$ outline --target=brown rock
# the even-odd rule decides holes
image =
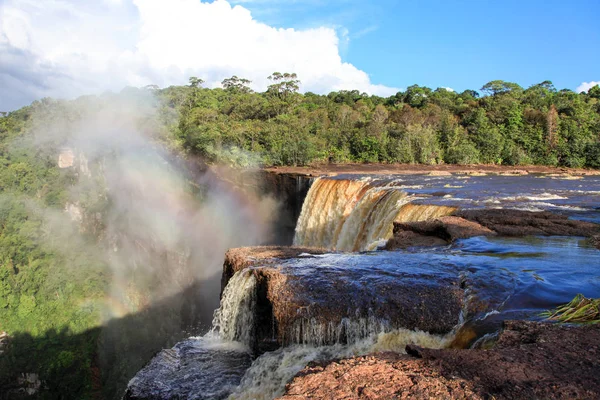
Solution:
[[[257,265],[273,264],[280,260],[295,258],[304,253],[309,254],[322,254],[327,251],[323,249],[289,246],[257,246],[253,247],[245,247],[229,249],[226,253],[223,268],[221,283],[221,294],[231,277],[237,272],[250,266]]]
[[[492,236],[497,234],[493,231],[475,222],[469,221],[463,218],[454,216],[445,216],[429,221],[422,221],[402,223],[394,223],[394,236],[392,239],[393,243],[399,241],[396,237],[401,238],[406,236],[406,232],[410,232],[416,234],[424,236],[435,237],[443,240],[449,242],[459,239],[477,236]]]
[[[403,249],[410,247],[442,246],[447,244],[447,241],[435,236],[429,236],[409,231],[402,230],[395,233],[393,237],[388,240],[385,247],[386,250]]]
[[[334,267],[326,258],[308,257],[301,262],[284,262],[283,258],[295,257],[302,253],[320,253],[312,249],[266,247],[234,249],[228,251],[223,273],[224,284],[237,271],[248,267],[257,279],[257,287],[255,323],[256,327],[254,349],[260,351],[284,344],[297,343],[327,344],[357,340],[371,332],[397,328],[417,329],[437,334],[449,333],[459,321],[459,316],[464,304],[464,291],[460,286],[459,278],[454,270],[441,270],[433,277],[426,269],[420,274],[418,267],[409,272],[390,264],[385,258],[378,261],[367,257],[364,267],[343,268],[344,259],[349,263],[358,262],[355,257],[366,257],[358,255],[346,255]]]
[[[549,212],[535,212],[507,209],[486,209],[482,210],[465,210],[457,212],[456,215],[470,221],[476,222],[504,236],[525,236],[530,235],[555,236],[591,236],[596,234],[600,234],[600,225],[583,221],[571,220],[566,216]]]
[[[600,248],[600,235],[596,235],[590,238],[591,243],[597,247],[599,250]]]
[[[310,365],[300,372],[288,386],[282,399],[317,398],[327,399],[340,398],[384,398],[388,399],[407,398],[487,398],[504,399],[527,398],[562,399],[600,399],[600,362],[598,356],[600,352],[600,325],[582,326],[563,326],[554,324],[522,321],[507,321],[495,347],[489,350],[442,350],[424,349],[412,346],[407,350],[421,358],[390,354],[380,354],[337,361],[324,365]]]
[[[447,378],[442,376],[433,368],[422,362],[417,362],[408,356],[389,353],[376,354],[378,355],[360,357],[334,362],[321,366],[314,364],[307,366],[286,388],[286,394],[279,399],[286,400],[313,399],[380,399],[385,400],[406,398],[417,399],[448,398],[465,399],[482,399],[473,389],[475,385],[462,379]]]

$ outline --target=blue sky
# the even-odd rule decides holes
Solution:
[[[558,89],[586,90],[600,81],[600,0],[559,1],[555,0],[447,1],[436,0],[392,1],[328,0],[104,0],[92,1],[70,0],[35,1],[27,0],[0,0],[0,111],[12,110],[43,97],[73,98],[82,95],[122,90],[125,86],[142,87],[153,83],[161,87],[186,84],[191,75],[205,79],[205,87],[219,87],[223,79],[235,75],[250,79],[254,90],[263,91],[270,83],[267,77],[274,71],[297,72],[302,82],[300,90],[326,94],[332,91],[354,89],[387,97],[413,84],[458,90],[477,89],[493,79],[516,82],[525,87],[550,79]]]
[[[258,19],[275,26],[302,28],[324,25],[336,28],[340,35],[348,31],[348,41],[341,51],[344,60],[367,72],[373,81],[388,86],[404,88],[414,83],[434,87],[447,86],[458,90],[477,89],[490,80],[499,79],[516,82],[526,87],[547,79],[552,80],[557,88],[576,89],[581,83],[600,80],[600,0],[559,1],[555,0],[450,1],[430,0],[409,1],[307,0],[288,1],[256,0],[240,2]]]

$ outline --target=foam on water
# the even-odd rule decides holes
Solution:
[[[256,279],[253,273],[247,270],[243,270],[236,273],[230,280],[223,293],[220,306],[215,312],[213,320],[213,327],[211,333],[213,336],[217,336],[226,341],[237,341],[247,345],[251,344],[253,340],[254,330],[253,331],[256,299],[257,294],[256,285]]]
[[[406,345],[411,344],[429,348],[443,348],[448,346],[454,338],[453,334],[443,336],[430,334],[425,332],[400,329],[389,332],[377,334],[356,342],[351,345],[309,346],[296,345],[283,348],[264,354],[254,361],[251,367],[245,374],[239,387],[230,395],[229,399],[234,400],[250,399],[265,400],[274,398],[283,394],[287,383],[310,362],[324,362],[335,359],[366,355],[374,352],[389,351],[404,353]]]

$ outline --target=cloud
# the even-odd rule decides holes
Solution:
[[[446,90],[447,91],[452,92],[456,91],[452,88],[450,87],[442,87],[441,88]]]
[[[202,77],[210,88],[219,86],[220,81],[235,74],[252,80],[255,90],[264,90],[269,83],[266,77],[275,71],[297,72],[302,82],[302,90],[323,93],[333,90],[354,89],[380,95],[392,95],[397,89],[371,83],[368,74],[340,58],[340,38],[334,29],[322,27],[302,30],[275,28],[257,21],[246,8],[220,0],[208,3],[197,0],[105,0],[101,2],[82,2],[75,0],[55,0],[48,2],[29,0],[5,0],[0,9],[0,90],[5,93],[0,100],[0,110],[14,109],[43,96],[69,97],[108,90],[119,90],[127,85],[138,86],[156,84],[162,87],[175,84],[184,84],[190,76]]]
[[[360,38],[373,32],[377,30],[378,30],[379,27],[376,25],[371,25],[356,32],[351,36],[354,38]]]
[[[597,85],[600,85],[600,81],[592,81],[590,82],[583,82],[577,87],[576,92],[579,93],[583,92],[587,92],[593,87]]]

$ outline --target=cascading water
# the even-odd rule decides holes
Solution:
[[[240,384],[230,396],[229,400],[270,400],[283,394],[287,383],[310,362],[321,362],[334,359],[365,355],[375,352],[383,352],[387,351],[404,352],[407,343],[429,348],[441,348],[448,347],[453,338],[452,334],[444,335],[432,335],[424,332],[402,329],[398,329],[390,332],[377,334],[356,342],[351,345],[338,344],[325,346],[310,346],[294,345],[263,354],[255,360],[244,376]]]
[[[254,329],[254,322],[256,299],[256,279],[251,271],[240,271],[231,278],[223,293],[220,306],[215,312],[213,320],[213,327],[210,334],[214,336],[219,336],[222,340],[240,342],[248,346],[252,345]]]
[[[201,338],[191,338],[161,353],[130,382],[132,398],[190,398],[270,399],[282,394],[286,384],[310,361],[324,361],[382,351],[402,352],[408,343],[430,348],[467,345],[471,334],[478,336],[497,331],[504,319],[528,319],[544,310],[568,301],[577,292],[589,297],[597,294],[600,253],[577,238],[530,238],[526,239],[472,238],[456,242],[451,248],[358,254],[338,253],[282,260],[266,265],[257,265],[236,273],[224,289],[219,309],[215,312],[212,331]],[[373,249],[378,242],[391,236],[394,223],[429,220],[453,213],[466,197],[484,202],[493,190],[511,191],[484,178],[422,177],[394,179],[352,179],[318,178],[313,184],[306,198],[296,229],[295,244],[349,251]],[[283,347],[263,353],[258,340],[265,337]],[[584,193],[586,204],[597,205],[598,181],[592,194]],[[548,190],[538,177],[527,180],[528,191],[536,184]],[[581,188],[573,186],[565,197],[579,195]],[[445,317],[448,321],[441,329],[435,329]],[[466,181],[476,181],[471,193]],[[136,397],[137,388],[149,395]],[[593,218],[598,220],[597,212],[588,207]],[[567,268],[563,262],[565,255],[571,262]],[[509,178],[497,177],[502,183]],[[578,206],[574,199],[569,207]]]
[[[318,178],[311,187],[306,198],[297,224],[294,244],[299,246],[318,247],[342,251],[359,251],[374,250],[385,243],[393,235],[393,222],[420,221],[451,214],[456,208],[433,205],[415,205],[409,204],[418,197],[408,194],[394,181],[383,181]]]

